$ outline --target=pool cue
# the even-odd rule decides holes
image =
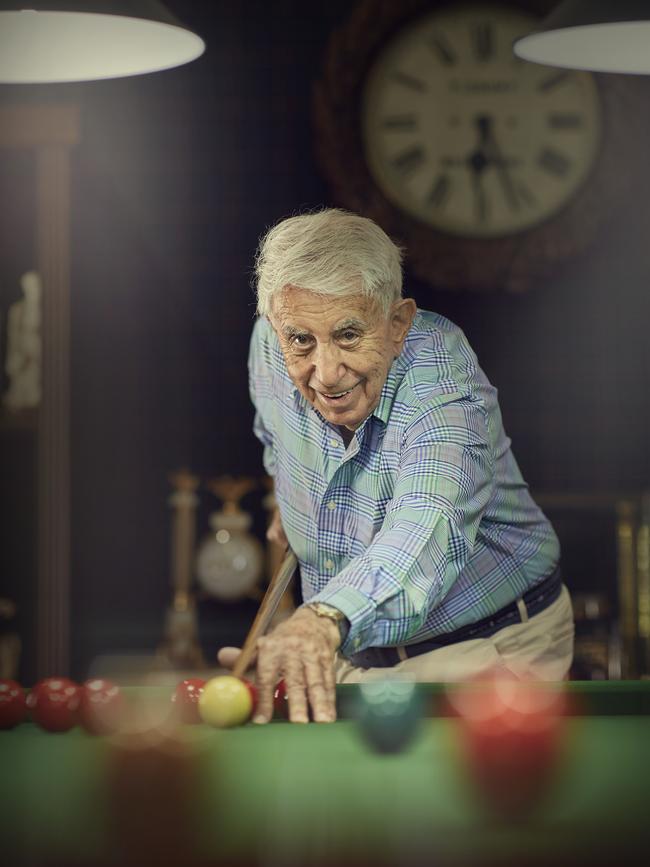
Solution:
[[[248,668],[256,649],[257,640],[265,633],[277,609],[281,599],[293,576],[297,565],[295,554],[288,548],[278,569],[272,578],[261,602],[256,616],[246,638],[241,652],[232,670],[233,676],[242,677]]]

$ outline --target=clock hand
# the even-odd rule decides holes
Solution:
[[[495,167],[505,195],[514,211],[519,211],[520,202],[508,167],[509,163],[504,158],[492,128],[492,118],[488,115],[478,115],[475,119],[481,142],[487,154],[487,160]]]
[[[475,149],[468,156],[465,162],[467,166],[472,174],[472,187],[474,195],[476,216],[479,222],[484,223],[487,217],[487,201],[483,184],[483,174],[488,167],[490,162],[486,152],[487,138],[486,134],[488,131],[486,125],[482,122],[477,122],[477,128],[479,135],[479,140]]]
[[[483,185],[483,173],[488,165],[488,161],[484,152],[481,148],[478,148],[467,157],[465,163],[471,173],[472,188],[474,194],[476,215],[479,222],[484,222],[487,215],[487,202]]]
[[[478,221],[482,223],[485,222],[487,214],[487,202],[482,181],[482,175],[478,172],[474,172],[472,176],[472,185],[475,201],[475,210]]]

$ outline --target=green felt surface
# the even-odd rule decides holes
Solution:
[[[121,784],[131,775],[137,776],[137,788],[115,789],[115,745],[111,739],[93,737],[76,728],[65,734],[47,734],[29,722],[0,735],[0,840],[8,865],[124,863],[116,829],[124,830],[124,817],[116,823],[114,798],[131,798],[129,833],[142,836],[161,833],[171,814],[182,816],[191,834],[193,853],[201,864],[308,865],[370,863],[377,865],[464,864],[617,863],[610,856],[636,863],[650,842],[650,683],[569,685],[580,712],[566,719],[556,772],[534,808],[517,821],[497,816],[477,791],[464,758],[456,720],[433,714],[445,691],[435,685],[423,688],[430,710],[410,748],[396,755],[378,755],[367,748],[353,719],[343,719],[332,725],[294,725],[281,721],[220,732],[202,725],[181,730],[183,749],[174,756],[148,758],[122,751]],[[134,690],[129,697],[165,699],[164,690]],[[350,707],[356,690],[339,690],[339,703]],[[189,787],[170,788],[169,780],[180,773]],[[165,845],[168,850],[179,843],[172,838]]]

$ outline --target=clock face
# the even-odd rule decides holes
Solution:
[[[601,107],[594,79],[587,73],[552,69],[522,61],[513,55],[511,43],[534,28],[538,20],[506,6],[473,6],[448,8],[425,16],[399,33],[379,55],[363,85],[362,132],[366,160],[374,180],[387,199],[403,211],[438,230],[463,237],[496,238],[534,227],[561,211],[587,179],[597,159],[601,138]]]

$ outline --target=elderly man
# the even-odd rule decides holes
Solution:
[[[258,643],[257,676],[260,697],[255,722],[266,722],[272,716],[272,690],[279,677],[285,677],[292,722],[306,722],[310,708],[316,722],[335,719],[335,682],[354,682],[399,670],[423,681],[455,681],[501,665],[519,675],[560,680],[569,670],[573,647],[573,621],[569,596],[558,572],[559,545],[551,526],[529,495],[504,431],[496,395],[461,330],[440,315],[417,309],[413,299],[403,298],[400,250],[373,221],[333,208],[283,220],[262,239],[256,264],[259,317],[253,331],[249,363],[251,396],[256,409],[255,431],[264,446],[264,464],[274,481],[279,513],[270,533],[278,540],[287,540],[299,560],[304,605]]]

